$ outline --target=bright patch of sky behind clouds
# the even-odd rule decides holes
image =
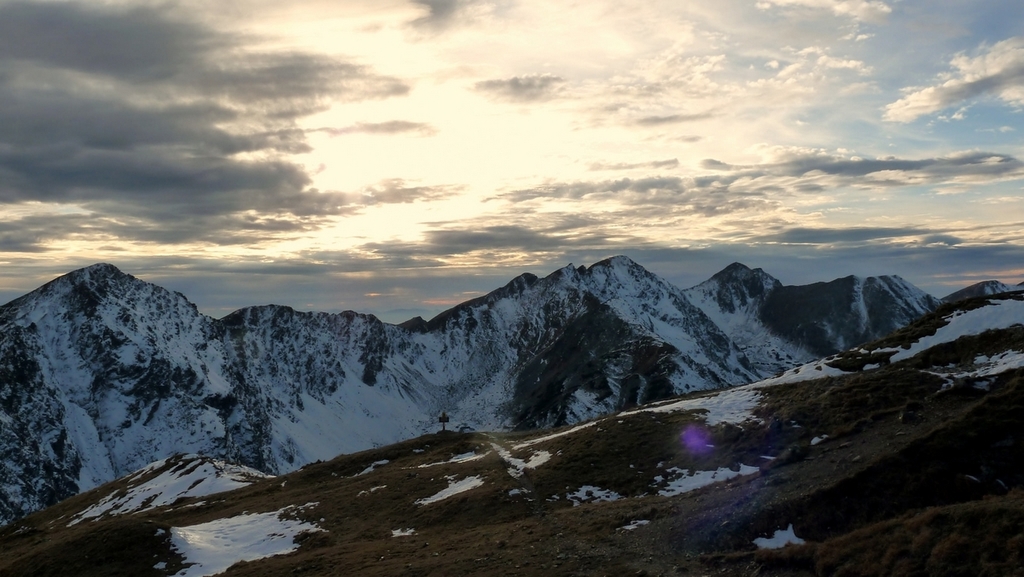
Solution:
[[[0,300],[9,300],[73,268],[103,261],[183,293],[215,317],[242,306],[274,302],[308,310],[372,312],[392,321],[432,313],[496,287],[525,270],[538,274],[623,253],[685,289],[735,261],[764,269],[789,285],[852,275],[898,274],[938,296],[991,277],[1014,285],[1024,279],[1024,5],[1018,0],[766,0],[587,2],[504,0],[192,1],[0,2]]]

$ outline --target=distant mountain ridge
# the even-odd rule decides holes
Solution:
[[[999,281],[993,280],[989,280],[973,284],[963,289],[954,292],[942,298],[941,301],[945,303],[951,303],[970,298],[982,296],[987,296],[1009,292],[1024,290],[1024,282],[1017,285],[1008,285]]]
[[[433,429],[438,413],[448,412],[453,426],[495,430],[562,425],[686,392],[743,384],[813,358],[815,351],[851,346],[856,338],[870,339],[890,323],[932,305],[935,300],[895,277],[859,280],[854,277],[792,290],[761,271],[734,264],[703,284],[683,292],[625,257],[614,257],[587,267],[566,266],[543,278],[524,273],[496,291],[452,308],[431,319],[392,325],[362,313],[308,313],[277,305],[243,308],[219,320],[202,315],[186,298],[102,264],[72,272],[0,308],[0,482],[0,521],[7,521],[176,453],[196,453],[233,461],[270,473],[286,472],[317,460],[409,438]],[[782,323],[776,314],[798,297],[828,304],[803,311],[800,322]],[[853,322],[856,328],[844,332],[839,325]]]
[[[863,277],[850,276],[832,281],[799,286],[786,286],[760,269],[751,269],[739,263],[734,263],[710,279],[685,291],[688,297],[731,336],[761,373],[774,373],[800,363],[830,355],[882,336],[937,308],[941,302],[897,276]]]

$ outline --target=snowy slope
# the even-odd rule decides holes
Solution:
[[[941,344],[953,342],[964,336],[978,335],[986,331],[1003,329],[1024,324],[1024,301],[1014,299],[990,300],[987,305],[969,310],[959,310],[943,318],[946,324],[938,329],[934,334],[922,337],[905,347],[891,350],[896,352],[890,359],[890,363],[913,357],[921,352]]]
[[[195,455],[180,455],[154,462],[131,475],[125,482],[125,487],[115,490],[72,517],[67,525],[72,526],[84,521],[95,521],[107,516],[125,515],[174,504],[178,499],[208,496],[241,488],[268,477],[263,473],[249,468]]]
[[[832,281],[799,286],[785,286],[760,269],[752,270],[741,264],[734,263],[707,281],[686,291],[687,296],[732,338],[760,372],[767,375],[877,339],[937,308],[939,301],[897,276],[861,277],[850,276]]]
[[[750,360],[761,375],[769,375],[814,358],[813,354],[800,345],[782,337],[771,330],[762,319],[762,310],[770,294],[782,286],[781,282],[759,269],[751,269],[739,263],[734,263],[707,281],[684,291],[690,300],[703,311],[731,338]]]

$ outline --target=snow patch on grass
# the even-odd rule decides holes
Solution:
[[[427,468],[441,465],[457,463],[463,463],[475,461],[483,458],[490,454],[489,452],[480,454],[476,454],[475,452],[470,452],[458,455],[457,455],[446,461],[418,465],[418,468]]]
[[[784,530],[776,530],[771,538],[760,538],[754,539],[753,543],[759,548],[766,549],[779,549],[788,544],[804,544],[805,541],[796,536],[794,530],[793,525],[789,524],[788,528]]]
[[[478,476],[467,477],[459,481],[455,481],[453,476],[446,477],[449,482],[449,486],[441,491],[430,497],[419,499],[415,501],[415,505],[425,505],[437,502],[448,498],[463,492],[482,486],[484,482],[482,478]]]
[[[751,411],[756,407],[761,395],[759,391],[754,387],[748,385],[727,390],[712,396],[706,396],[647,407],[621,413],[620,417],[644,412],[663,413],[700,410],[706,411],[704,418],[707,425],[712,426],[722,423],[738,424],[755,418]]]
[[[571,428],[563,431],[522,442],[513,446],[513,449],[520,449],[575,433],[579,431],[596,425],[600,421],[592,421]]]
[[[295,519],[282,518],[283,515],[294,510],[315,506],[314,502],[301,507],[289,506],[273,512],[256,514],[245,514],[191,526],[171,529],[171,547],[182,556],[185,567],[174,577],[201,577],[220,574],[239,561],[251,561],[292,552],[299,547],[294,540],[300,533],[325,531],[316,525]]]
[[[547,451],[536,451],[528,460],[524,460],[513,457],[510,451],[493,442],[492,446],[506,464],[510,465],[507,470],[510,476],[517,479],[521,477],[525,469],[531,468],[535,468],[549,461],[552,455]],[[517,448],[521,445],[516,445]]]
[[[354,476],[360,476],[368,474],[374,471],[378,467],[388,464],[391,461],[384,459],[386,460],[382,460],[376,461],[371,464],[365,469],[359,473]]]
[[[367,495],[387,487],[387,485],[382,485],[373,487],[367,490],[363,490],[358,493],[357,496]]]
[[[182,498],[207,496],[248,486],[257,480],[272,477],[254,469],[217,460],[188,455],[174,462],[170,459],[164,459],[148,465],[133,475],[127,482],[127,489],[115,491],[75,516],[67,525],[72,526],[87,519],[95,520],[107,514],[118,515],[139,512],[172,504]],[[141,482],[142,478],[165,467],[169,467],[147,481]]]
[[[590,485],[584,485],[575,492],[566,494],[566,498],[572,502],[574,506],[578,506],[583,503],[592,501],[597,502],[616,501],[623,497],[614,491],[602,489],[598,487]]]
[[[760,387],[801,382],[828,377],[835,377],[852,374],[853,373],[830,366],[826,363],[836,359],[833,357],[829,357],[824,359],[805,364],[787,371],[781,375],[753,383]]]
[[[681,469],[674,467],[666,470],[666,473],[674,474],[679,476],[667,481],[667,486],[658,491],[658,495],[670,497],[678,495],[698,489],[711,484],[741,476],[751,475],[758,472],[759,468],[740,464],[738,472],[725,467],[712,471],[697,471],[691,472],[686,469]],[[656,476],[654,485],[659,485],[666,480],[660,476]]]
[[[898,351],[889,359],[893,362],[911,358],[921,352],[942,343],[952,342],[963,336],[976,335],[991,330],[1008,328],[1015,325],[1024,324],[1024,301],[1012,300],[997,300],[986,306],[968,311],[958,311],[944,318],[948,323],[937,330],[934,335],[924,337],[915,342],[907,349],[894,349]]]

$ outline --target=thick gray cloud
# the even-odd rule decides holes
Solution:
[[[642,168],[649,169],[667,169],[679,167],[679,160],[674,158],[665,160],[639,163],[615,163],[611,164],[599,163],[595,163],[590,166],[588,170],[595,171],[603,171],[626,170],[638,169]]]
[[[275,303],[306,310],[335,312],[349,310],[375,314],[390,322],[400,322],[417,315],[428,318],[459,302],[498,288],[525,271],[543,276],[567,264],[588,265],[615,254],[624,254],[683,289],[702,282],[734,261],[760,268],[789,285],[831,280],[851,274],[864,275],[898,274],[931,294],[941,297],[974,282],[994,278],[1014,285],[1022,280],[1016,263],[1024,262],[1024,247],[1008,243],[972,244],[952,247],[929,243],[877,243],[868,251],[859,243],[816,245],[800,244],[718,243],[698,248],[667,247],[635,239],[603,245],[599,234],[565,243],[559,232],[587,232],[587,223],[580,221],[561,227],[534,229],[521,225],[504,228],[462,226],[452,223],[429,243],[375,243],[374,258],[367,258],[365,246],[356,251],[308,252],[291,258],[282,257],[269,261],[255,257],[225,260],[199,257],[126,255],[113,263],[126,272],[184,294],[208,314],[219,317],[244,306]],[[18,266],[18,288],[9,282],[0,292],[0,302],[11,300],[72,269],[94,263],[90,261],[54,263],[28,256],[8,266]],[[529,250],[527,262],[509,263],[495,259],[489,264],[451,269],[440,256],[473,249],[469,240],[483,244],[476,247],[486,255],[504,256],[523,248]]]
[[[772,208],[778,202],[770,196],[781,191],[767,187],[756,187],[740,190],[730,190],[728,184],[719,178],[694,179],[671,176],[656,176],[636,179],[628,178],[612,180],[553,183],[503,194],[499,197],[516,203],[539,199],[602,200],[617,200],[623,207],[617,215],[624,218],[647,218],[669,214],[709,216],[721,215],[754,208]]]
[[[55,238],[65,237],[85,232],[92,223],[85,215],[61,215],[59,216],[29,216],[18,218],[5,218],[0,221],[0,252],[9,253],[34,253],[46,251],[45,241]]]
[[[573,243],[572,239],[566,236],[518,225],[491,225],[472,229],[460,228],[438,229],[427,231],[423,240],[418,242],[398,243],[370,243],[360,247],[392,262],[397,259],[406,264],[425,260],[430,264],[438,257],[447,257],[472,253],[500,251],[502,252],[519,251],[531,253],[541,253],[556,249],[560,251]]]
[[[916,183],[935,184],[953,180],[982,177],[987,180],[1012,179],[1024,176],[1024,162],[1010,155],[980,151],[974,151],[942,157],[919,159],[904,159],[893,157],[873,159],[855,159],[808,151],[799,151],[781,155],[777,161],[753,165],[732,165],[713,159],[706,159],[701,162],[701,167],[721,174],[694,178],[696,182],[734,182],[740,178],[785,177],[812,177],[822,175],[837,177],[836,184],[843,184],[869,176],[874,177],[869,181],[860,180],[875,186],[902,186],[907,184],[907,178],[913,178]],[[816,186],[809,190],[814,191],[820,190]]]
[[[921,173],[933,177],[979,175],[994,177],[998,176],[1018,174],[1024,169],[1024,164],[1017,158],[1002,154],[983,152],[972,152],[955,156],[912,160],[894,158],[853,160],[805,156],[765,167],[766,169],[793,176],[802,176],[814,171],[848,177],[860,177],[875,173],[890,171]]]
[[[706,160],[701,164],[706,173],[691,176],[657,175],[640,178],[601,179],[551,182],[499,194],[495,198],[512,203],[520,209],[550,200],[601,203],[601,215],[609,221],[658,223],[662,228],[690,217],[737,216],[720,224],[736,229],[730,238],[744,238],[754,242],[816,245],[912,236],[920,237],[948,232],[926,230],[913,227],[900,229],[845,227],[834,229],[789,227],[779,232],[765,228],[770,220],[783,227],[790,220],[785,209],[790,200],[803,195],[823,195],[838,198],[852,189],[866,189],[957,185],[1018,179],[1024,176],[1024,163],[1012,156],[983,152],[960,153],[944,157],[917,159],[884,158],[863,160],[836,156],[805,149],[780,149],[771,151],[774,161],[753,165],[731,165],[715,160]],[[756,238],[743,231],[749,229],[751,216],[758,222]],[[952,236],[933,239],[935,243],[950,244]],[[632,168],[640,165],[621,165],[613,168]]]
[[[267,189],[274,179],[282,180],[282,175],[273,175],[274,165],[261,163],[262,170],[222,181],[183,183],[195,176],[190,172],[163,175],[168,182],[164,188],[157,188],[155,167],[142,166],[142,175],[132,174],[122,165],[112,173],[104,172],[101,166],[89,165],[90,175],[79,175],[84,188],[70,199],[88,207],[93,213],[52,216],[36,216],[7,221],[0,225],[0,248],[6,252],[35,252],[43,250],[47,242],[77,238],[129,239],[167,245],[198,241],[221,246],[257,243],[271,237],[312,231],[318,228],[325,216],[353,214],[369,206],[439,200],[458,193],[457,186],[408,186],[400,179],[389,180],[356,192],[323,192],[302,189],[286,181],[273,191]],[[228,190],[217,185],[236,185],[258,175],[256,185]],[[305,175],[293,171],[292,165],[282,164],[275,167],[304,181]],[[144,182],[149,187],[142,193],[132,194],[131,182]],[[196,194],[183,196],[177,192],[185,186]],[[95,177],[103,187],[89,188]],[[60,181],[66,177],[60,173],[55,180]],[[207,189],[214,192],[202,194]]]
[[[41,64],[55,68],[151,82],[170,78],[200,61],[209,50],[229,47],[230,41],[212,34],[201,26],[175,18],[165,11],[144,7],[116,10],[69,3],[9,2],[0,4],[0,54],[5,60],[12,59]]]
[[[659,116],[655,115],[642,117],[635,121],[636,124],[642,126],[658,126],[682,123],[708,119],[714,116],[711,112],[705,112],[707,113],[678,114]]]
[[[635,179],[626,178],[615,180],[609,180],[589,182],[581,181],[566,183],[554,183],[530,189],[521,189],[501,196],[514,202],[518,202],[540,198],[557,198],[578,200],[590,195],[609,195],[619,193],[628,192],[645,194],[658,192],[675,193],[685,192],[686,186],[683,178],[666,176]]]
[[[901,228],[897,227],[862,227],[840,228],[815,228],[793,227],[773,233],[754,236],[748,240],[756,242],[762,242],[804,244],[814,245],[840,243],[858,243],[868,241],[909,237],[917,237],[931,234],[929,230],[910,227]],[[947,240],[955,237],[945,236]]]
[[[548,74],[536,75],[517,76],[506,79],[496,79],[477,82],[474,86],[476,90],[499,100],[518,103],[527,103],[548,100],[556,96],[567,80],[558,76]]]
[[[324,132],[333,136],[340,136],[350,134],[382,134],[386,135],[408,133],[416,133],[422,136],[432,136],[437,134],[438,130],[430,124],[398,120],[375,123],[360,122],[344,128],[322,128],[315,131]]]
[[[123,238],[174,243],[212,239],[210,226],[220,226],[218,243],[249,242],[260,234],[313,229],[319,217],[342,214],[360,205],[348,195],[308,190],[310,178],[301,167],[284,159],[284,155],[311,150],[296,121],[336,102],[401,96],[410,90],[407,84],[357,65],[321,55],[295,51],[271,52],[251,49],[257,39],[212,29],[166,7],[120,8],[101,4],[11,2],[0,4],[0,158],[0,204],[13,205],[36,202],[73,206],[96,222],[113,223],[103,231]],[[4,247],[27,250],[38,245],[38,226],[24,219],[8,224],[27,228],[8,231]],[[59,230],[46,232],[50,239],[68,237]],[[84,235],[99,233],[97,227],[79,230]]]
[[[426,7],[428,11],[425,15],[416,19],[411,22],[412,26],[416,28],[436,31],[445,29],[453,24],[468,5],[472,4],[476,0],[413,0],[413,3]]]

